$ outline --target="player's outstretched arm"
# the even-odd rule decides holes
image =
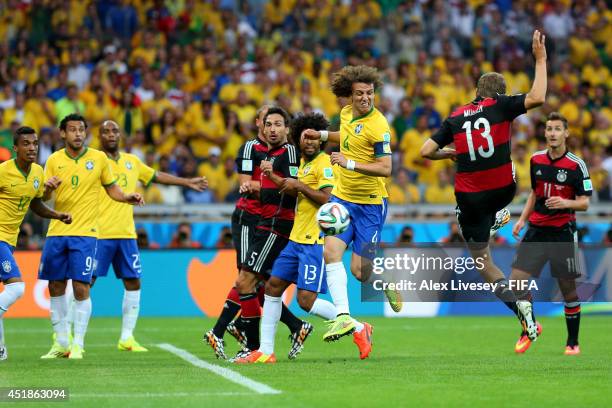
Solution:
[[[341,152],[332,152],[330,159],[332,165],[336,164],[342,167],[365,175],[379,177],[387,177],[391,175],[392,171],[392,160],[391,155],[388,155],[377,157],[373,163],[362,163],[351,160],[347,160]]]
[[[142,206],[145,204],[143,197],[138,193],[132,193],[126,194],[116,183],[105,187],[107,193],[112,199],[116,201],[133,205],[137,205]]]
[[[432,160],[441,160],[445,159],[456,160],[456,150],[449,148],[440,149],[438,144],[432,139],[428,139],[424,144],[421,149],[420,153],[422,157]]]
[[[340,131],[319,131],[312,129],[306,129],[303,133],[303,137],[314,140],[323,139],[323,141],[326,141],[338,144],[340,143]],[[327,139],[325,138],[325,134],[327,135]]]
[[[205,190],[208,186],[207,178],[203,177],[187,178],[177,177],[167,173],[163,172],[157,172],[155,175],[154,182],[156,183],[168,185],[175,185],[189,188],[196,191],[201,192]]]
[[[531,190],[519,219],[515,224],[512,231],[515,238],[519,239],[520,232],[524,227],[526,223],[534,209],[535,205],[536,198],[535,191]]]
[[[71,224],[72,218],[70,214],[56,211],[44,204],[41,198],[35,198],[31,201],[30,206],[31,210],[40,217],[50,219],[57,219],[67,224]]]
[[[545,45],[545,36],[536,29],[533,34],[532,45],[532,50],[535,60],[535,75],[532,87],[528,94],[526,95],[524,105],[527,110],[540,106],[545,102],[547,87],[547,69],[546,65],[547,55]]]

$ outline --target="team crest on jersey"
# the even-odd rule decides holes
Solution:
[[[311,168],[312,167],[309,166],[305,167],[303,172],[304,176],[308,174],[310,172]]]
[[[40,185],[40,182],[38,178],[34,178],[33,182],[33,186],[35,190],[38,190]]]
[[[297,177],[298,173],[298,167],[296,166],[289,166],[290,175],[293,177]]]
[[[88,160],[85,165],[86,169],[91,171],[92,169],[93,171],[94,166],[94,162],[90,160]]]
[[[332,168],[324,168],[324,177],[329,179],[334,177]]]
[[[567,178],[567,171],[565,170],[559,170],[559,172],[557,174],[557,180],[560,182],[565,182]]]
[[[133,166],[131,162],[127,161],[125,165],[128,170],[132,170]]]
[[[7,273],[11,272],[12,268],[10,261],[6,260],[2,262],[2,267],[5,273]]]
[[[359,134],[363,128],[363,124],[358,124],[355,128],[355,134]]]

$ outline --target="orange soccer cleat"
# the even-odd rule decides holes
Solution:
[[[265,363],[269,364],[272,363],[276,363],[276,358],[274,353],[267,355],[258,350],[254,350],[247,354],[237,358],[233,362],[237,364]]]
[[[369,355],[372,349],[372,334],[373,330],[372,326],[368,323],[364,321],[364,328],[359,332],[353,332],[353,341],[357,346],[359,350],[360,354],[360,359],[366,359]]]
[[[520,354],[524,353],[528,350],[532,343],[533,342],[529,338],[525,332],[523,332],[518,340],[515,345],[515,352]],[[542,332],[542,327],[540,323],[536,322],[537,330],[537,332],[538,338]]]

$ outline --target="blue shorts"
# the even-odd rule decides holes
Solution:
[[[3,241],[0,241],[0,280],[4,282],[12,278],[20,278],[21,274],[17,264],[13,256],[14,247]]]
[[[332,195],[329,202],[337,202],[343,204],[349,212],[351,219],[349,226],[346,231],[336,236],[348,245],[353,244],[353,251],[358,255],[370,259],[376,258],[376,249],[380,241],[380,237],[387,214],[387,198],[383,199],[383,204],[359,204],[346,201]]]
[[[319,244],[300,244],[290,240],[278,256],[273,265],[271,275],[286,281],[295,283],[299,289],[306,290],[317,293],[327,293],[327,287],[324,270],[323,249],[323,245]]]
[[[51,236],[46,239],[42,253],[38,279],[53,281],[62,281],[70,279],[83,282],[90,283],[94,269],[97,243],[97,239],[93,237],[71,236]]]
[[[111,263],[116,277],[120,279],[133,279],[140,278],[141,274],[141,267],[138,248],[136,239],[99,239],[96,255],[96,267],[94,271],[94,276],[99,277],[106,277]]]

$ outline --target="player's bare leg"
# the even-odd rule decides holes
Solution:
[[[25,289],[25,284],[21,278],[16,277],[14,278],[10,278],[3,282],[4,286],[4,290],[0,294],[0,361],[6,360],[8,356],[5,343],[4,336],[3,315],[18,299],[22,297]]]
[[[122,327],[121,336],[117,346],[120,351],[145,352],[148,350],[137,342],[133,336],[133,332],[137,322],[140,306],[141,282],[139,278],[123,279],[123,281],[125,290],[122,305]]]

